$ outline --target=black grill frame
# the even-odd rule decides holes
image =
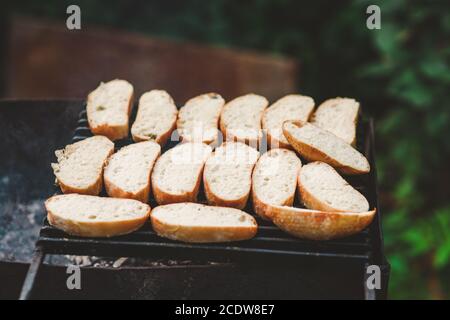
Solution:
[[[119,257],[149,257],[159,259],[187,259],[201,261],[248,263],[257,263],[262,261],[270,267],[271,261],[286,263],[357,263],[364,267],[374,264],[381,266],[385,275],[383,281],[387,283],[387,277],[389,273],[389,267],[384,256],[383,239],[381,228],[381,214],[379,210],[374,149],[374,129],[373,120],[360,117],[358,128],[358,148],[369,160],[371,167],[371,173],[362,176],[346,177],[349,182],[366,196],[371,207],[376,207],[378,211],[374,220],[367,229],[356,235],[342,239],[326,241],[314,241],[298,239],[284,233],[271,223],[256,217],[259,227],[256,237],[250,240],[230,243],[208,244],[191,244],[178,242],[159,237],[153,232],[149,223],[139,230],[131,234],[107,239],[93,238],[82,238],[68,235],[61,231],[49,225],[45,218],[36,246],[36,251],[20,297],[26,299],[30,297],[39,268],[46,254],[65,254]],[[79,118],[72,142],[80,141],[92,135],[87,125],[86,110],[79,113]],[[133,142],[130,138],[122,140],[115,141],[116,150]],[[366,299],[376,298],[377,292],[366,290]],[[162,150],[163,153],[177,144],[176,142],[169,142]],[[244,210],[253,215],[251,200]],[[205,202],[203,190],[199,190],[199,202]],[[133,123],[137,107],[134,109],[129,122]],[[149,202],[153,209],[156,205],[155,201],[151,198]],[[387,294],[382,291],[381,298]],[[302,206],[296,201],[295,206]]]

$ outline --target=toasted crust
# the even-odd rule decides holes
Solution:
[[[302,182],[301,173],[297,176],[298,188],[298,193],[299,199],[307,208],[315,210],[330,212],[349,212],[346,210],[341,210],[330,205],[326,201],[322,201],[308,190]],[[307,166],[315,165],[316,163],[313,162],[308,164]],[[367,207],[360,211],[369,210],[368,203]],[[338,174],[335,170],[331,168],[336,175]],[[363,194],[360,196],[364,198]],[[303,169],[307,169],[304,166]]]
[[[169,191],[164,190],[160,186],[157,180],[157,173],[155,169],[158,165],[160,163],[165,160],[164,156],[166,153],[173,152],[174,149],[182,146],[178,145],[177,147],[173,148],[158,158],[153,168],[154,169],[151,176],[151,185],[154,197],[156,201],[159,205],[164,205],[173,203],[188,202],[196,202],[202,179],[204,166],[207,156],[202,161],[202,165],[200,166],[196,175],[196,181],[193,189],[186,191],[182,193],[176,193]],[[208,146],[206,144],[202,144],[210,151],[204,151],[210,153],[212,149]],[[184,144],[189,144],[189,142]]]
[[[102,168],[98,173],[96,180],[91,184],[85,188],[79,188],[69,183],[64,181],[64,180],[57,171],[60,164],[58,158],[58,163],[53,163],[52,166],[56,179],[56,184],[60,187],[61,191],[65,194],[75,193],[89,195],[98,195],[101,191],[103,187],[103,169],[107,162],[107,158],[113,154],[114,150],[114,144],[106,138],[102,136],[96,136],[88,138],[89,139],[106,140],[110,144],[110,148],[105,157]],[[87,139],[86,139],[67,146],[64,149],[55,151],[56,156],[59,158],[59,154],[61,154],[68,148],[77,144],[84,143]]]
[[[171,125],[165,132],[158,134],[154,140],[156,142],[162,146],[164,146],[174,130],[176,129],[176,124],[178,113],[178,111],[171,96],[165,91],[161,90],[153,90],[143,94],[140,99],[136,119],[132,126],[131,131],[133,141],[138,142],[152,140],[148,135],[147,136],[140,133],[136,128],[137,125],[141,122],[141,123],[145,122],[145,118],[141,118],[144,109],[148,106],[144,105],[146,97],[152,97],[152,95],[159,95],[166,98],[166,107],[170,110],[166,110],[173,113]]]
[[[226,101],[217,93],[212,92],[204,94],[192,98],[187,101],[184,106],[180,109],[176,123],[176,126],[183,142],[201,142],[209,145],[212,144],[217,144],[219,139],[219,132],[218,125],[221,112]],[[198,127],[197,128],[201,132],[194,132],[192,127],[186,127],[186,123],[190,117],[192,117],[193,108],[199,108],[202,107],[202,111],[197,110],[197,113],[195,114]],[[201,133],[201,137],[195,136]],[[191,116],[189,116],[189,112],[191,112]],[[213,105],[210,104],[214,101]]]
[[[118,125],[105,122],[101,123],[96,123],[94,114],[95,112],[95,106],[92,105],[94,100],[93,96],[98,88],[90,93],[87,98],[87,114],[88,122],[91,132],[95,135],[102,135],[107,137],[112,141],[128,137],[129,125],[129,117],[133,106],[133,102],[134,96],[133,88],[130,84],[132,91],[127,101],[127,120],[125,123]],[[109,82],[120,81],[125,81],[116,79]]]
[[[203,176],[203,182],[205,194],[208,202],[211,205],[236,208],[237,209],[243,209],[246,205],[251,192],[251,181],[253,169],[256,162],[259,157],[259,154],[257,150],[246,145],[240,142],[224,142],[209,158],[205,164]],[[248,189],[243,192],[240,197],[227,198],[218,194],[217,190],[214,192],[209,180],[213,177],[213,173],[211,173],[211,167],[219,166],[223,164],[220,160],[221,154],[217,155],[220,151],[226,154],[232,155],[233,150],[239,148],[243,148],[249,157],[241,160],[248,161],[248,168],[242,168],[246,171],[239,173],[248,173],[248,180],[245,181],[248,183]],[[224,172],[223,170],[220,178],[223,178]],[[233,162],[233,166],[239,163],[237,162]],[[242,179],[238,182],[245,183]],[[235,172],[238,172],[238,169],[234,169]],[[242,178],[247,177],[242,174]],[[230,147],[232,151],[228,151]],[[234,186],[233,189],[237,189]]]
[[[355,99],[338,97],[331,99],[325,100],[317,109],[311,117],[311,123],[331,132],[340,137],[340,138],[354,146],[356,145],[356,130],[358,123],[358,117],[360,105]],[[340,120],[338,126],[337,123],[331,124],[327,120],[322,118],[328,113],[326,112],[331,111],[334,117],[338,116],[335,111],[332,110],[336,108],[336,106],[341,104],[347,105],[347,107],[353,107],[355,112],[351,114],[348,120],[347,124],[351,124],[346,128],[352,133],[342,135],[340,131],[336,131],[337,128],[341,128],[346,127]]]
[[[265,156],[263,155],[256,164],[252,176],[252,198],[253,206],[255,213],[259,215],[262,219],[269,220],[271,219],[270,215],[271,205],[259,198],[257,193],[255,190],[255,179],[253,178],[258,169],[261,164],[261,159]],[[283,206],[292,206],[295,198],[295,188],[294,192],[279,205]],[[272,153],[278,152],[279,149],[271,149],[265,154],[269,155]],[[302,164],[299,158],[299,166],[297,172],[297,181],[298,177],[298,174],[301,168]]]
[[[148,197],[150,190],[150,183],[148,184],[142,189],[135,193],[126,191],[117,186],[108,179],[107,176],[104,176],[105,190],[106,188],[108,196],[116,198],[120,198],[133,199],[146,203],[148,202]]]
[[[156,201],[159,205],[163,205],[175,203],[188,202],[196,202],[201,182],[201,178],[203,174],[203,167],[198,176],[194,189],[184,193],[180,194],[174,194],[168,193],[159,188],[156,183],[152,182],[153,195]]]
[[[174,240],[192,243],[206,243],[221,242],[238,241],[250,239],[256,235],[258,227],[256,221],[252,218],[254,222],[254,226],[200,226],[202,225],[197,226],[193,225],[189,226],[178,225],[166,222],[157,217],[158,210],[164,210],[165,206],[159,206],[154,209],[155,214],[151,214],[151,221],[154,231],[160,236]],[[239,209],[227,208],[233,210],[237,210]],[[220,207],[214,207],[220,210]],[[240,212],[244,214],[246,212]]]
[[[372,221],[376,213],[376,209],[362,213],[329,212],[282,206],[272,206],[270,215],[274,223],[282,230],[296,237],[313,240],[329,240],[349,236],[360,232],[366,228]]]
[[[212,192],[205,175],[203,175],[204,191],[209,204],[212,205],[217,206],[230,207],[238,209],[243,209],[246,205],[249,197],[250,191],[238,199],[228,200],[230,199],[224,199],[217,196]]]
[[[335,159],[330,157],[325,153],[310,145],[304,143],[298,140],[294,137],[290,131],[285,128],[285,125],[283,125],[283,132],[288,141],[293,148],[306,159],[309,161],[321,161],[329,164],[343,174],[353,175],[364,174],[370,172],[370,166],[368,170],[361,170],[341,163]],[[297,121],[287,121],[283,124],[290,122],[296,125],[301,126],[307,122]],[[336,139],[340,139],[337,136]]]
[[[244,143],[257,149],[260,145],[263,137],[261,123],[262,118],[264,110],[266,109],[269,103],[265,97],[259,96],[253,93],[238,97],[232,100],[225,104],[225,105],[222,109],[219,124],[220,129],[222,133],[224,141],[235,141]],[[235,135],[228,130],[227,129],[228,124],[225,122],[224,115],[228,108],[232,107],[237,99],[244,99],[248,97],[257,97],[262,99],[264,105],[262,109],[259,123],[260,123],[258,138],[254,139],[245,137],[246,138],[240,137],[242,136]]]
[[[292,146],[285,140],[273,134],[274,128],[270,126],[270,118],[275,113],[283,111],[284,119],[289,120],[299,120],[308,121],[314,109],[314,100],[310,97],[297,94],[289,94],[279,99],[267,108],[264,112],[262,119],[262,128],[266,130],[267,139],[267,143],[270,148],[283,148],[293,150]],[[287,111],[285,107],[294,105],[298,108],[300,103],[302,104],[301,108],[295,111],[303,111],[299,114]],[[282,131],[282,122],[278,130]]]
[[[92,195],[97,195],[101,192],[103,185],[103,178],[101,174],[96,181],[91,185],[87,188],[81,188],[83,189],[78,188],[68,185],[63,182],[59,180],[56,181],[57,185],[60,187],[61,191],[65,194],[75,193],[79,194]],[[111,152],[110,156],[113,153]]]
[[[141,204],[148,208],[145,216],[137,218],[118,221],[80,221],[75,218],[69,219],[60,216],[57,212],[53,212],[50,208],[50,203],[62,195],[58,195],[50,198],[45,201],[45,207],[47,211],[47,219],[51,225],[71,235],[83,237],[112,237],[127,234],[139,229],[141,227],[148,221],[150,215],[151,209],[147,204]],[[134,201],[133,199],[128,201]]]
[[[154,164],[159,156],[161,152],[161,148],[157,145],[153,144],[159,151],[156,153],[155,151],[154,157],[148,164],[150,168],[148,174],[148,181],[146,185],[137,192],[129,192],[118,186],[114,183],[112,177],[113,173],[110,173],[108,168],[110,167],[111,163],[111,157],[115,157],[113,155],[108,159],[109,163],[105,167],[103,176],[106,190],[107,194],[111,197],[117,198],[121,198],[134,199],[142,202],[147,203],[150,191],[151,179],[151,173],[153,169]],[[115,154],[118,154],[121,150],[125,150],[131,146],[138,146],[138,142],[137,144],[132,144],[124,147]],[[141,142],[144,143],[148,143],[152,144],[152,142]]]

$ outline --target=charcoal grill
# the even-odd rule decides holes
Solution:
[[[46,255],[78,255],[120,257],[145,257],[159,259],[195,259],[199,261],[214,261],[218,263],[232,263],[246,265],[264,266],[270,274],[270,266],[279,265],[299,266],[299,274],[303,265],[327,265],[342,268],[360,266],[364,271],[357,275],[365,299],[386,299],[389,273],[389,266],[384,255],[381,225],[381,214],[378,200],[374,154],[374,127],[372,119],[361,118],[358,127],[358,149],[370,160],[371,172],[367,175],[348,178],[350,183],[367,197],[371,208],[376,207],[378,211],[373,222],[367,229],[356,235],[341,239],[329,241],[313,241],[298,239],[284,233],[271,223],[258,218],[259,229],[256,237],[250,240],[232,243],[208,244],[190,244],[178,242],[159,237],[153,232],[149,223],[133,234],[106,239],[82,238],[69,235],[51,226],[45,218],[38,238],[31,264],[22,288],[21,299],[28,299],[32,297],[34,287],[41,266]],[[378,290],[370,290],[364,285],[366,273],[364,272],[369,265],[379,265],[382,272],[382,287]],[[78,122],[72,139],[75,143],[92,135],[87,125],[86,111],[80,111]],[[116,150],[132,142],[131,138],[115,142]],[[170,142],[163,148],[163,152],[175,146],[177,142]],[[254,215],[250,201],[245,210]],[[199,191],[200,202],[205,202],[202,189]],[[156,207],[155,199],[150,199],[150,206]],[[136,106],[131,117],[131,124],[135,116]],[[301,207],[298,202],[293,205]]]

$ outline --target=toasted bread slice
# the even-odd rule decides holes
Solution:
[[[370,165],[366,158],[349,144],[344,141],[333,134],[325,130],[308,123],[300,121],[286,121],[283,125],[283,131],[285,136],[289,142],[298,153],[306,159],[310,161],[320,161],[328,163],[340,172],[344,174],[362,174],[370,172]]]
[[[272,206],[270,215],[274,224],[284,231],[296,237],[305,239],[316,240],[329,240],[348,236],[359,233],[367,227],[372,221],[376,213],[375,209],[371,211],[358,213],[338,212],[328,212],[284,206]]]
[[[232,207],[240,209],[245,208],[251,189],[251,177],[254,166],[259,156],[259,151],[240,142],[228,142],[216,149],[212,156],[206,161],[203,178],[205,193],[209,204],[219,206]]]
[[[150,190],[150,178],[154,163],[161,152],[161,148],[159,144],[153,141],[145,141],[126,146],[121,149],[110,157],[107,165],[104,170],[104,179],[106,192],[110,197],[135,199],[145,203],[148,202],[148,198]]]
[[[297,183],[297,178],[302,164],[300,160],[294,152],[286,149],[272,149],[260,157],[255,167],[252,177],[252,195],[254,211],[260,216],[265,219],[270,219],[269,212],[270,214],[269,205],[282,205],[291,206],[294,200]]]
[[[114,141],[128,136],[129,126],[129,117],[133,104],[133,86],[125,80],[116,79],[106,83],[102,83],[93,91],[88,95],[87,102],[87,116],[90,129],[94,135],[103,135]]]
[[[152,226],[158,235],[174,240],[197,243],[218,242],[236,241],[249,239],[255,236],[257,232],[257,224],[254,218],[250,215],[238,209],[222,207],[216,207],[193,203],[179,203],[155,207],[153,211],[151,217]]]
[[[312,116],[311,123],[334,134],[346,142],[354,146],[356,143],[356,130],[360,105],[356,100],[348,98],[336,98],[332,99],[329,99],[325,101],[320,105]]]
[[[261,121],[264,110],[268,107],[268,103],[267,99],[261,96],[253,94],[248,94],[236,98],[225,105],[222,111],[220,121],[220,127],[225,140],[230,141],[239,141],[250,145],[257,148],[262,138]]]
[[[151,209],[148,205],[135,200],[111,198],[74,194],[68,195],[57,195],[46,200],[45,205],[47,212],[47,217],[50,224],[59,229],[69,234],[82,237],[111,237],[130,233],[140,228],[149,218]]]
[[[266,129],[268,145],[272,148],[285,148],[292,149],[292,148],[283,134],[282,127],[285,120],[295,120],[308,121],[309,118],[314,108],[315,102],[311,97],[295,94],[288,95],[278,100],[270,106],[264,112],[262,120],[262,128]]]
[[[164,146],[176,126],[176,122],[178,111],[171,96],[165,90],[153,90],[143,94],[140,98],[136,119],[132,126],[131,132],[134,142],[152,140]]]
[[[177,130],[183,141],[196,142],[202,142],[207,144],[216,143],[218,140],[218,134],[219,132],[218,125],[220,114],[225,103],[224,99],[218,93],[206,93],[188,100],[180,110],[177,122]]]
[[[302,167],[298,178],[298,182],[300,199],[307,208],[317,210],[343,212],[365,212],[369,210],[369,204],[366,198],[339,175],[333,167],[323,162],[312,162]]]
[[[51,164],[58,184],[63,193],[77,193],[91,195],[98,195],[102,189],[103,181],[102,177],[103,173],[103,169],[107,159],[114,151],[114,143],[104,136],[94,136],[84,140],[68,145],[62,150],[54,151],[58,162]]]
[[[191,143],[189,142],[180,144],[164,153],[157,161],[154,167],[152,175],[152,184],[153,194],[158,204],[162,205],[165,204],[181,202],[196,202],[202,176],[204,164],[212,150],[208,145],[201,143]]]

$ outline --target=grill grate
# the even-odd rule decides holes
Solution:
[[[151,257],[157,259],[195,259],[199,261],[255,261],[255,259],[264,259],[265,263],[279,262],[285,259],[291,262],[319,261],[324,262],[330,258],[334,262],[357,263],[363,266],[377,261],[381,264],[384,257],[382,250],[382,237],[380,227],[379,212],[371,225],[367,229],[356,235],[341,239],[326,241],[314,241],[297,239],[281,231],[271,223],[256,216],[259,227],[256,237],[250,240],[228,243],[206,244],[191,244],[178,242],[160,237],[152,230],[149,222],[138,231],[131,234],[107,239],[93,238],[82,238],[68,235],[52,226],[45,220],[37,243],[36,260],[38,264],[42,262],[42,255],[49,254],[65,254],[107,256],[126,256]],[[368,158],[372,169],[369,174],[362,176],[346,177],[347,181],[367,197],[371,208],[377,207],[376,170],[373,151],[373,124],[371,120],[360,118],[357,132],[358,140],[357,148]],[[76,142],[92,136],[87,123],[86,113],[84,109],[80,114],[77,126],[72,141]],[[133,142],[130,138],[115,142],[116,150]],[[175,146],[177,142],[168,142],[161,152],[163,152]],[[33,285],[29,286],[22,293],[22,297],[27,298],[31,291]],[[251,196],[248,205],[244,210],[253,215]],[[199,202],[206,203],[202,188],[199,193]],[[28,274],[28,282],[33,282],[36,276],[37,270],[32,274]],[[153,209],[157,205],[153,198],[149,202]],[[135,110],[130,120],[131,124],[135,116]],[[294,206],[302,207],[297,201]],[[104,190],[102,195],[106,196]]]

